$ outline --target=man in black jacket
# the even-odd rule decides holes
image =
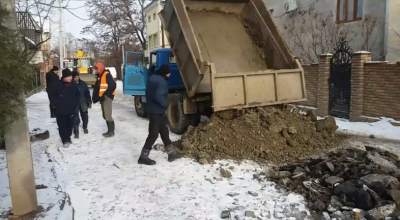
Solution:
[[[73,132],[74,130],[74,136],[75,138],[79,138],[79,128],[80,120],[79,116],[80,114],[82,120],[84,133],[87,134],[88,132],[88,109],[90,109],[92,104],[92,101],[89,89],[86,82],[80,79],[79,74],[77,71],[73,71],[72,74],[73,79],[75,83],[77,83],[80,93],[81,98],[78,109],[76,110],[75,117],[75,122]]]
[[[77,84],[72,82],[72,72],[68,69],[64,69],[62,72],[62,77],[59,81],[52,83],[50,87],[50,91],[49,95],[51,103],[55,106],[56,110],[56,119],[59,131],[59,134],[64,147],[69,147],[70,144],[72,144],[71,138],[73,126],[74,125],[76,109],[78,108],[81,98],[79,89]]]
[[[49,93],[49,89],[51,84],[57,81],[59,81],[59,74],[58,76],[59,68],[57,66],[53,66],[53,67],[46,75],[46,92]],[[51,118],[55,118],[55,109],[51,102],[50,102],[49,106],[51,115]],[[50,101],[50,96],[49,99]]]
[[[149,158],[149,154],[155,142],[160,134],[162,140],[164,144],[166,153],[168,154],[168,161],[171,162],[184,156],[183,154],[176,152],[173,147],[172,143],[169,137],[169,132],[164,115],[167,109],[168,103],[168,92],[167,79],[170,75],[170,69],[169,65],[164,64],[148,79],[148,83],[146,93],[146,102],[145,109],[149,116],[149,133],[142,150],[138,163],[148,165],[154,165],[157,163],[155,161]]]

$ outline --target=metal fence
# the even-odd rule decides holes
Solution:
[[[41,88],[42,86],[42,75],[40,71],[38,70],[33,70],[31,76],[31,83],[28,87],[25,93],[28,94],[37,89]]]

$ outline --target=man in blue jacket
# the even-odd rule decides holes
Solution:
[[[89,89],[86,82],[80,79],[79,73],[77,71],[73,71],[72,74],[74,82],[77,83],[78,87],[80,91],[81,98],[78,109],[76,110],[75,117],[75,122],[73,131],[74,133],[74,138],[79,138],[79,128],[80,120],[79,116],[80,114],[82,120],[84,133],[87,134],[88,132],[88,109],[90,109],[92,105],[92,101]]]
[[[152,149],[152,147],[160,134],[162,140],[164,144],[166,153],[168,154],[168,161],[171,162],[184,156],[183,154],[176,152],[173,147],[172,143],[169,137],[169,132],[164,115],[167,109],[168,103],[168,92],[167,79],[170,75],[170,69],[169,65],[162,65],[159,69],[155,71],[155,74],[151,75],[148,82],[146,93],[146,102],[145,109],[149,116],[149,133],[137,163],[141,164],[150,165],[155,165],[157,162],[149,158],[149,154]]]
[[[79,89],[77,84],[72,82],[72,72],[68,69],[64,69],[62,72],[62,77],[59,81],[52,83],[50,87],[50,91],[49,95],[50,101],[56,109],[56,120],[59,130],[59,134],[64,147],[68,147],[72,143],[71,139],[72,131],[75,119],[75,113],[78,106],[81,98]]]

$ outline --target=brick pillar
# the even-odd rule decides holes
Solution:
[[[329,101],[329,86],[328,81],[330,74],[330,61],[332,57],[332,54],[324,54],[319,56],[318,80],[317,99],[317,110],[316,112],[317,116],[323,117],[328,115]]]
[[[351,86],[350,109],[350,121],[359,121],[363,113],[364,86],[364,63],[371,60],[371,52],[361,51],[353,54],[352,62],[351,79]]]

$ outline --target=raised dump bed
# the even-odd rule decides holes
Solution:
[[[163,9],[159,14],[170,45],[173,52],[189,97],[192,97],[199,93],[212,93],[212,110],[217,111],[298,102],[306,100],[305,94],[304,72],[298,60],[294,59],[274,23],[268,10],[262,0],[211,2],[213,1],[199,1],[167,0]]]

